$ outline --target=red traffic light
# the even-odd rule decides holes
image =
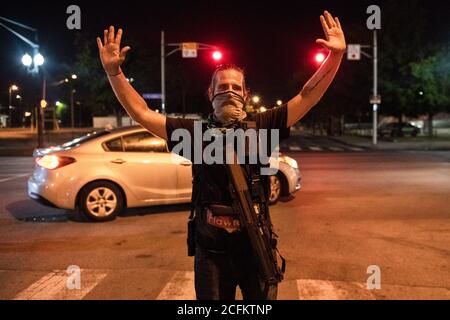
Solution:
[[[315,61],[320,64],[321,63],[325,60],[326,57],[325,54],[320,52],[319,54],[318,52],[315,56]]]
[[[212,58],[216,61],[220,61],[222,58],[222,53],[219,51],[214,51],[212,55]]]

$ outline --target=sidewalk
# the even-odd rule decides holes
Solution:
[[[430,139],[426,137],[406,138],[399,138],[394,140],[378,139],[377,144],[373,146],[372,137],[351,136],[341,136],[331,137],[328,138],[344,144],[355,146],[363,147],[375,150],[433,150],[437,151],[450,150],[450,138],[436,138]]]

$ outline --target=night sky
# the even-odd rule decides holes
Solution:
[[[367,5],[374,4],[383,5],[386,1],[298,1],[159,1],[130,1],[15,1],[1,4],[0,15],[38,28],[42,54],[46,57],[46,67],[50,75],[57,79],[69,73],[75,50],[73,45],[74,31],[66,29],[66,7],[71,4],[80,5],[82,15],[82,32],[91,36],[93,42],[106,26],[113,24],[124,29],[123,44],[127,44],[127,38],[131,37],[137,41],[158,47],[160,42],[160,31],[165,29],[167,42],[183,42],[192,41],[212,44],[225,48],[223,61],[241,65],[247,72],[247,81],[252,92],[259,94],[269,104],[279,98],[286,100],[297,94],[286,89],[286,82],[290,80],[295,72],[302,72],[309,77],[317,66],[312,61],[314,53],[320,48],[314,41],[324,36],[318,17],[325,8],[340,18],[342,24],[347,36],[347,43],[370,43],[371,34],[365,27]],[[27,45],[0,27],[0,104],[7,105],[8,101],[7,88],[10,83],[17,83],[22,87],[29,87],[37,82],[26,73],[20,61],[21,56],[27,51],[31,53]],[[198,59],[184,59],[183,66],[192,80],[190,90],[205,92],[214,64],[206,53],[200,52]],[[428,18],[438,30],[448,26],[449,9],[445,2],[429,1],[425,3]],[[168,64],[181,59],[181,53],[168,58]],[[349,34],[360,34],[360,39],[352,39]],[[160,79],[160,72],[148,76]],[[396,19],[382,16],[383,19]]]

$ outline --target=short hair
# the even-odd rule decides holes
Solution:
[[[234,70],[242,74],[243,78],[242,83],[244,95],[249,95],[249,90],[247,90],[245,79],[245,73],[243,69],[233,64],[222,64],[217,66],[212,75],[210,84],[208,90],[208,96],[211,100],[214,94],[214,90],[216,83],[216,77],[218,72],[223,71],[230,70]]]

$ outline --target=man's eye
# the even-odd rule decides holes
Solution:
[[[233,86],[233,89],[237,91],[243,90],[242,89],[242,87],[240,86]]]

